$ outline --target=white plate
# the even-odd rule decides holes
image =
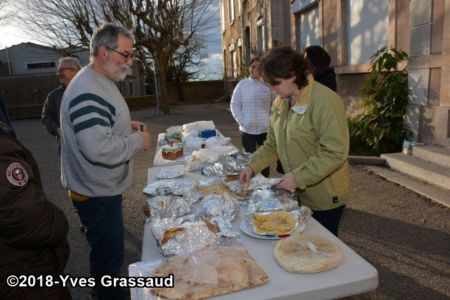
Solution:
[[[247,219],[245,219],[241,221],[240,226],[241,231],[245,233],[247,235],[256,238],[260,239],[273,240],[278,240],[279,238],[278,236],[274,235],[262,235],[254,233],[252,229],[250,229],[246,220]]]

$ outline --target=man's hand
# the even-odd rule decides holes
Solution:
[[[148,150],[150,147],[150,135],[148,131],[138,131],[143,141],[143,146],[141,147],[145,150]]]
[[[248,184],[250,181],[250,180],[254,174],[253,170],[249,167],[247,166],[246,168],[241,171],[240,176],[240,183],[244,185]]]
[[[61,135],[61,128],[56,128],[56,134],[59,138]]]
[[[291,172],[289,172],[282,177],[279,183],[278,183],[276,187],[282,189],[284,189],[290,191],[294,190],[297,188],[297,184],[296,179],[293,173]]]
[[[141,131],[148,132],[148,128],[146,124],[142,122],[138,121],[131,121],[131,124],[132,132]]]

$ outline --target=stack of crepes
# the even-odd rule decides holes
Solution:
[[[287,211],[271,211],[273,212],[257,213],[253,214],[252,221],[254,227],[255,233],[260,234],[286,235],[291,233],[296,227],[298,223],[298,221],[295,216],[291,213]]]

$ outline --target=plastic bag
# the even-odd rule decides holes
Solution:
[[[188,133],[194,130],[196,130],[199,132],[205,129],[215,129],[215,126],[213,121],[197,121],[195,122],[184,124],[182,126],[184,132]]]
[[[136,295],[141,300],[147,300],[172,298],[173,292],[181,299],[194,298],[192,299],[208,298],[257,286],[267,283],[270,279],[265,272],[250,255],[243,246],[237,239],[222,239],[220,244],[208,247],[188,254],[169,258],[164,262],[140,262],[129,265],[129,275],[135,277],[159,277],[166,278],[173,274],[175,290],[167,288],[143,288],[136,291],[132,288],[131,293],[132,297]],[[239,278],[246,278],[249,280],[239,280]],[[156,263],[161,263],[157,267]]]

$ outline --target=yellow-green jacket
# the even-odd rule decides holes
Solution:
[[[272,108],[272,114],[266,141],[251,157],[249,165],[256,174],[280,158],[285,173],[293,172],[297,183],[300,202],[314,210],[326,210],[335,208],[345,204],[348,200],[349,186],[348,154],[349,148],[349,137],[345,109],[342,99],[331,90],[317,82],[309,74],[308,79],[309,84],[301,89],[299,98],[294,106],[290,110],[288,99],[275,98]]]

